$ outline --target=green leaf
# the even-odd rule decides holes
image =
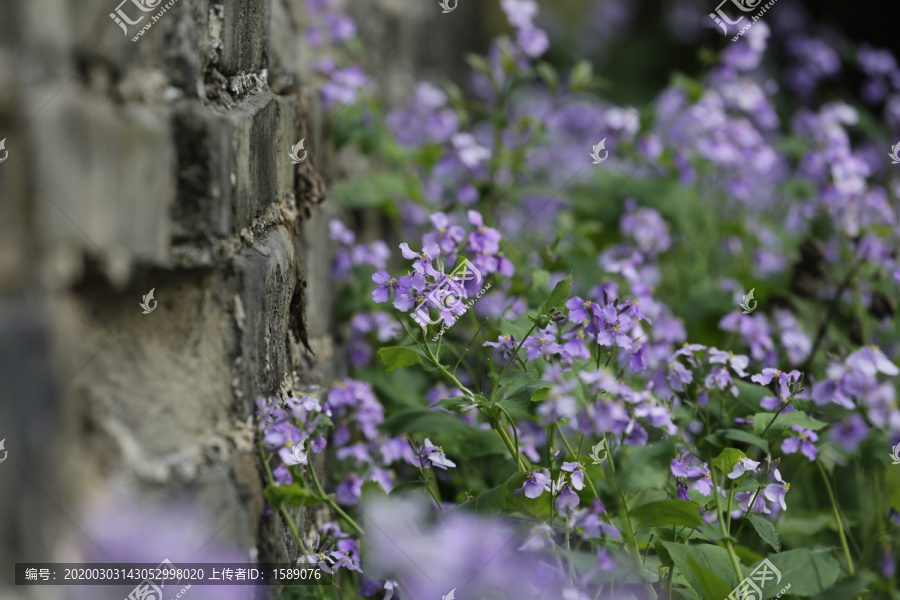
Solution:
[[[538,519],[549,519],[552,513],[552,499],[550,493],[545,493],[535,499],[528,498],[521,494],[515,494],[516,491],[522,488],[526,477],[525,473],[516,473],[502,484],[483,493],[451,510],[470,511],[486,515],[516,512]]]
[[[420,363],[420,356],[417,348],[409,347],[400,347],[394,346],[379,349],[378,354],[381,358],[387,367],[386,371],[389,372],[401,368],[414,365]]]
[[[465,58],[466,62],[474,69],[486,77],[493,82],[494,80],[492,69],[490,63],[483,57],[477,54],[471,53],[468,53]]]
[[[702,83],[680,72],[674,72],[671,77],[671,84],[682,89],[688,94],[691,102],[697,102],[705,93],[705,89]]]
[[[401,483],[393,487],[388,497],[393,497],[405,495],[411,493],[420,493],[427,496],[427,492],[425,489],[425,485],[420,479],[415,481],[409,481]]]
[[[436,405],[456,413],[459,413],[476,408],[477,404],[470,398],[466,396],[457,396],[450,398],[441,400]],[[479,395],[477,398],[483,403],[488,402],[484,397]]]
[[[674,443],[671,439],[655,442],[646,446],[629,446],[620,448],[617,461],[620,457],[621,466],[616,469],[616,482],[620,490],[627,492],[664,485],[671,478],[670,469],[671,460],[675,455],[675,448]]]
[[[739,461],[741,458],[745,458],[746,456],[742,451],[732,448],[727,448],[711,461],[714,466],[724,473],[727,474],[731,473],[734,467]]]
[[[825,592],[816,596],[816,600],[845,600],[861,596],[863,592],[868,591],[868,587],[879,578],[872,573],[867,571],[862,571],[857,573],[852,577],[847,578],[838,582],[832,587]]]
[[[763,540],[773,548],[776,552],[780,552],[781,548],[781,544],[774,527],[771,521],[759,514],[753,513],[749,513],[743,517],[751,522],[750,523]]]
[[[735,429],[727,429],[722,432],[725,438],[731,440],[751,444],[763,450],[766,454],[770,454],[769,446],[766,440],[741,430]]]
[[[771,562],[781,573],[781,580],[774,579],[768,582],[763,589],[763,598],[772,598],[776,595],[787,585],[792,585],[786,594],[796,596],[808,596],[823,591],[836,582],[841,574],[840,564],[830,551],[823,551],[813,552],[806,548],[798,548],[767,557]]]
[[[535,69],[550,91],[554,93],[558,86],[558,76],[556,70],[549,64],[541,60],[535,67]]]
[[[542,269],[533,269],[532,274],[532,282],[534,289],[539,290],[545,289],[549,282],[550,273],[546,270]]]
[[[547,314],[551,308],[556,308],[563,312],[565,308],[565,304],[569,298],[572,281],[572,274],[557,283],[548,300],[543,303],[538,310],[539,315]]]
[[[775,419],[775,413],[767,412],[756,413],[754,417],[754,434],[758,436],[762,436],[765,429],[765,437],[770,438],[774,437],[780,432],[795,425],[816,431],[826,426],[827,424],[799,411],[778,414]]]
[[[534,398],[542,390],[547,390],[553,386],[553,383],[541,380],[537,380],[525,384],[513,391],[505,398],[498,403],[505,408],[524,409]]]
[[[593,71],[592,64],[587,60],[581,60],[572,69],[569,80],[569,87],[571,91],[577,91],[587,88],[590,84],[593,77]]]
[[[265,489],[264,494],[269,504],[273,507],[277,508],[283,505],[292,507],[309,506],[326,501],[322,497],[297,483],[293,483],[289,485],[283,486],[268,485]]]
[[[435,443],[443,447],[451,460],[480,457],[496,454],[507,454],[507,449],[494,432],[469,425],[451,413],[419,408],[404,408],[388,417],[379,428],[393,435],[412,434],[419,434],[427,436]]]
[[[698,592],[702,591],[705,598],[727,598],[733,589],[726,583],[721,578],[718,574],[702,564],[693,556],[689,554],[687,557],[687,564],[688,568],[701,587]]]
[[[320,436],[324,434],[328,429],[333,427],[334,425],[330,417],[323,413],[318,416],[316,426],[313,431],[310,435],[310,439],[315,439]]]
[[[383,204],[394,204],[400,199],[408,196],[406,183],[403,178],[397,175],[388,173],[379,173],[364,177],[342,181],[334,185],[336,191],[333,196],[339,205],[349,208],[358,209],[358,208],[379,206]]]
[[[702,519],[699,514],[700,506],[693,502],[676,499],[669,499],[647,503],[631,509],[631,516],[639,522],[642,527],[659,526],[685,526],[692,527],[702,525]]]
[[[387,499],[387,494],[379,482],[371,480],[366,480],[363,484],[361,490],[361,496],[364,502],[367,498],[372,499]]]
[[[674,542],[661,541],[672,561],[691,587],[706,598],[726,598],[731,591],[738,584],[728,552],[723,548],[711,544],[687,545]],[[704,590],[717,584],[708,574],[716,575],[725,585],[727,589],[724,595],[714,596],[704,596]]]

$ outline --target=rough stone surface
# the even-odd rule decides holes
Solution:
[[[265,475],[255,447],[255,398],[324,392],[337,373],[330,328],[330,244],[325,234],[330,209],[320,177],[305,164],[293,165],[288,154],[292,145],[307,135],[309,149],[321,136],[320,110],[308,85],[310,57],[302,43],[299,3],[276,0],[180,0],[155,20],[128,1],[119,8],[137,23],[123,31],[110,17],[119,0],[37,1],[6,6],[0,32],[0,135],[11,155],[0,167],[0,433],[9,454],[0,467],[0,562],[82,561],[103,546],[94,541],[90,515],[100,497],[121,503],[128,497],[151,499],[161,507],[176,501],[196,509],[210,529],[210,546],[228,546],[247,558],[288,561],[299,552],[281,515],[263,516]],[[13,587],[9,572],[1,572],[0,597],[20,600],[72,598],[68,589]],[[157,305],[148,315],[138,305],[152,288]],[[302,530],[311,529],[315,516],[295,513]],[[153,24],[134,43],[130,39],[149,22]]]

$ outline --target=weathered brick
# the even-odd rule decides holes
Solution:
[[[178,180],[177,200],[173,209],[173,236],[176,242],[191,241],[209,243],[213,238],[228,236],[232,230],[233,207],[234,197],[231,177],[235,163],[233,140],[234,132],[232,122],[220,114],[206,110],[197,104],[187,103],[174,115],[173,128],[176,137]]]
[[[289,233],[284,227],[279,226],[270,230],[264,237],[257,239],[253,246],[237,255],[233,261],[240,307],[240,317],[236,319],[239,331],[240,356],[241,364],[237,386],[242,393],[244,411],[252,410],[252,400],[258,395],[272,393],[277,390],[287,371],[287,358],[286,345],[290,303],[296,283],[296,271],[294,252]]]
[[[41,239],[47,243],[61,243],[95,252],[100,251],[118,261],[119,257],[151,264],[168,263],[171,233],[169,212],[175,196],[175,152],[169,127],[167,109],[136,105],[117,108],[106,99],[82,95],[57,99],[48,105],[26,130],[31,139],[33,168],[31,177],[37,189],[34,194],[37,218],[41,226]]]
[[[236,164],[233,181],[236,187],[234,196],[233,215],[233,228],[235,232],[248,225],[253,217],[262,209],[276,200],[276,172],[277,168],[274,143],[277,126],[277,105],[274,94],[269,93],[252,94],[227,115],[233,126],[234,132],[233,141]]]
[[[219,69],[225,74],[230,76],[245,72],[259,71],[263,66],[263,58],[267,44],[269,0],[225,0],[222,36],[222,53]]]

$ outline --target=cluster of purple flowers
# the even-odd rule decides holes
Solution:
[[[892,444],[900,442],[900,410],[897,406],[895,382],[879,380],[879,374],[893,378],[900,374],[900,369],[878,348],[873,346],[863,348],[850,354],[842,361],[832,360],[826,370],[826,378],[813,384],[810,397],[818,405],[836,404],[850,411],[860,410],[862,414],[849,414],[830,430],[831,438],[849,452],[854,452],[870,431],[870,424],[887,432]]]
[[[473,90],[493,118],[483,119],[433,84],[419,83],[408,106],[386,117],[395,140],[415,157],[408,199],[398,198],[405,239],[422,241],[398,246],[411,269],[397,277],[388,272],[389,250],[382,241],[357,245],[355,235],[335,220],[329,229],[341,246],[334,264],[335,279],[347,279],[356,265],[372,265],[373,301],[413,315],[419,324],[455,324],[490,273],[511,279],[517,270],[500,245],[524,230],[539,243],[553,238],[557,215],[578,220],[580,208],[564,194],[542,191],[588,184],[605,169],[584,169],[587,149],[606,136],[615,166],[634,178],[667,178],[721,201],[711,208],[715,218],[735,226],[724,242],[728,257],[754,259],[753,271],[760,280],[778,275],[790,262],[796,232],[811,231],[822,215],[835,216],[836,229],[821,240],[825,261],[874,269],[882,279],[858,280],[836,300],[870,304],[886,274],[900,282],[896,205],[900,184],[874,185],[872,179],[885,160],[854,135],[861,116],[849,103],[833,102],[794,115],[788,140],[774,106],[779,87],[762,60],[774,35],[762,20],[722,53],[720,63],[700,81],[678,78],[658,96],[650,119],[635,109],[588,98],[573,78],[550,93],[510,81],[529,73],[550,42],[535,24],[535,0],[500,0],[515,37],[494,42],[473,75]],[[617,451],[678,435],[679,455],[670,462],[670,497],[699,500],[705,522],[716,521],[720,497],[729,498],[694,444],[701,435],[714,434],[711,406],[747,405],[734,400],[750,382],[770,389],[757,408],[805,423],[769,432],[770,448],[790,461],[816,461],[830,441],[852,454],[875,427],[900,442],[900,417],[893,378],[900,373],[886,318],[877,323],[864,343],[879,342],[830,361],[822,379],[809,376],[815,345],[795,309],[776,307],[750,315],[734,310],[719,321],[733,351],[687,341],[685,326],[654,288],[664,284],[663,272],[673,240],[666,215],[627,198],[618,228],[621,238],[597,251],[591,239],[560,239],[545,252],[516,250],[516,266],[534,268],[551,289],[572,265],[554,254],[586,249],[608,279],[579,289],[523,340],[507,333],[481,344],[495,348],[510,382],[540,379],[543,393],[527,402],[527,416],[495,418],[466,386],[487,393],[476,372],[453,374],[454,389],[427,378],[425,403],[438,412],[437,401],[466,395],[471,402],[455,407],[459,420],[475,428],[494,429],[504,440],[524,481],[515,495],[552,502],[553,515],[564,520],[566,536],[577,533],[598,557],[596,567],[575,577],[542,553],[562,555],[560,531],[539,523],[522,543],[497,548],[504,526],[453,510],[427,525],[423,506],[365,507],[372,560],[363,576],[356,542],[331,523],[307,559],[361,573],[361,594],[404,595],[438,597],[463,580],[475,582],[466,596],[549,595],[570,600],[597,597],[596,573],[617,569],[622,536],[586,484],[589,471],[577,456],[556,464],[563,450],[552,451],[557,427],[563,436],[604,437]],[[378,433],[386,411],[367,384],[347,378],[331,390],[322,406],[313,398],[290,399],[283,408],[260,407],[264,442],[285,463],[275,469],[276,484],[291,483],[291,461],[307,462],[297,447],[322,450],[325,437],[312,437],[318,415],[332,417],[336,425],[329,443],[342,467],[335,498],[342,507],[358,505],[366,480],[392,491],[399,472],[433,469],[443,485],[459,483],[466,469],[451,470],[466,456],[449,456],[427,436],[422,443]],[[731,518],[757,512],[774,520],[785,510],[788,489],[776,459],[742,456],[725,476],[736,505]],[[801,98],[811,99],[819,83],[841,72],[841,61],[828,39],[788,31],[786,46],[793,59],[790,85]],[[863,94],[900,118],[900,72],[891,53],[864,46],[856,58],[867,76]],[[493,335],[525,323],[527,282],[507,280],[476,305]],[[372,340],[387,344],[403,331],[387,311],[360,311],[348,318],[351,366],[369,365]],[[326,104],[352,101],[365,83],[363,72],[324,61],[317,68],[329,78],[323,90]],[[341,44],[355,33],[326,0],[313,3],[324,22],[318,36]],[[839,286],[828,276],[809,298],[831,301]],[[800,199],[785,194],[784,184],[809,184],[810,193]],[[718,422],[741,428],[754,418],[719,414]],[[449,270],[463,258],[474,278],[461,279]],[[828,431],[798,410],[837,420]],[[739,285],[731,280],[713,283],[741,296]],[[487,560],[498,576],[478,574]],[[440,573],[429,573],[415,562],[440,566]]]
[[[334,280],[339,281],[347,277],[355,265],[369,265],[378,269],[384,269],[390,256],[390,250],[384,241],[378,240],[368,243],[356,244],[356,235],[345,226],[341,221],[334,219],[329,222],[329,238],[338,242],[340,246],[336,252],[332,268],[332,276]]]
[[[312,22],[306,29],[307,41],[313,48],[320,49],[327,44],[334,48],[343,48],[356,37],[356,25],[353,19],[343,13],[337,0],[307,0],[307,9]],[[324,106],[327,110],[336,104],[342,106],[353,103],[368,81],[362,69],[357,66],[341,67],[333,57],[325,57],[316,60],[312,65],[313,71],[321,76],[322,80],[320,95]]]
[[[414,260],[410,274],[398,278],[392,277],[386,270],[378,271],[371,278],[378,285],[372,293],[373,300],[378,303],[389,302],[393,296],[393,306],[404,313],[413,310],[416,321],[420,323],[432,323],[428,309],[437,309],[444,324],[451,325],[468,309],[464,300],[477,294],[485,275],[496,273],[511,277],[515,269],[500,249],[501,236],[495,228],[485,226],[481,213],[470,210],[468,214],[469,223],[476,228],[468,233],[462,226],[453,225],[445,213],[435,213],[430,220],[437,231],[423,235],[423,250],[417,253],[405,242],[400,245],[402,256],[408,260]],[[467,257],[461,266],[465,271],[445,272],[445,266],[455,264],[460,256]]]
[[[304,395],[299,398],[290,397],[283,401],[270,402],[264,398],[257,398],[257,412],[262,439],[266,448],[277,453],[282,463],[272,470],[276,485],[287,485],[293,482],[290,465],[308,465],[308,452],[319,453],[328,445],[323,434],[313,436],[319,430],[324,418],[329,419],[332,415],[330,407],[322,405],[318,399],[311,396]]]

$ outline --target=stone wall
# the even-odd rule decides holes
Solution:
[[[306,45],[304,0],[177,0],[159,16],[169,0],[33,0],[5,4],[0,15],[0,137],[9,153],[0,166],[0,436],[9,455],[0,464],[0,563],[191,560],[190,547],[228,547],[241,558],[283,561],[298,555],[282,517],[264,514],[264,473],[256,452],[253,420],[255,398],[323,392],[342,371],[330,317],[334,296],[327,222],[339,212],[326,190],[340,171],[352,171],[347,155],[335,160],[323,149],[329,123],[314,91],[310,64],[318,54]],[[449,16],[416,0],[386,0],[347,7],[359,26],[362,64],[374,78],[366,90],[394,103],[409,97],[417,77],[461,73],[478,28],[472,26],[480,8],[470,3]],[[92,593],[76,588],[12,586],[12,569],[0,568],[0,599],[116,598],[108,588]],[[302,138],[310,159],[292,165],[288,151]],[[297,514],[301,529],[310,531],[323,512]],[[146,315],[140,304],[152,289],[154,309]],[[175,529],[178,549],[157,530]],[[119,7],[126,18],[120,27],[110,16]],[[111,547],[114,539],[128,539],[125,549]],[[156,7],[144,14],[137,3]]]
[[[307,74],[312,53],[304,47],[302,2],[178,0],[135,43],[131,39],[167,2],[162,2],[126,33],[110,17],[119,0],[37,0],[5,4],[0,19],[0,133],[10,154],[0,166],[0,433],[9,455],[0,468],[0,565],[32,561],[80,561],[114,552],[92,533],[98,507],[125,503],[165,507],[176,498],[201,517],[208,540],[269,561],[297,555],[281,517],[263,517],[263,473],[257,457],[252,419],[256,396],[281,397],[327,386],[337,374],[330,328],[331,286],[326,222],[334,213],[317,170],[324,157],[293,165],[288,152],[303,137],[311,156],[321,144],[323,119]],[[0,598],[76,598],[70,588],[13,588],[10,568],[0,569]],[[145,315],[139,303],[152,288],[157,308]],[[143,14],[128,1],[120,7],[133,21]]]

